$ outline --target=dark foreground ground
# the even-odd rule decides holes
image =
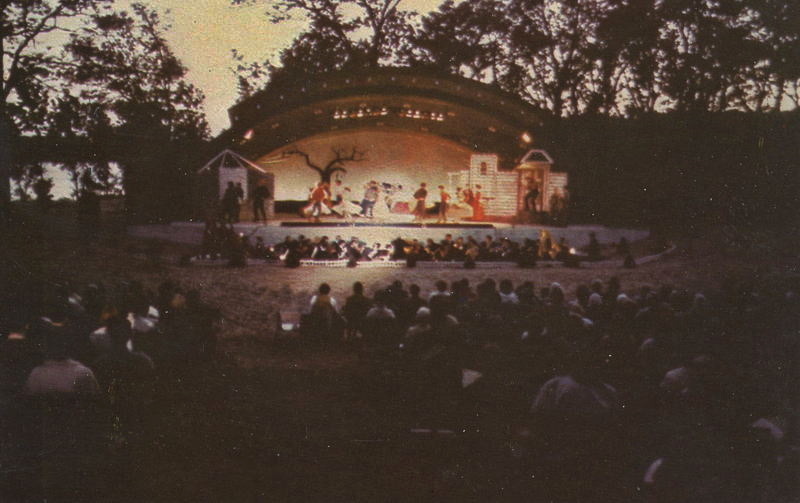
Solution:
[[[299,312],[320,282],[331,283],[335,298],[344,299],[353,281],[363,281],[369,294],[397,279],[429,291],[440,277],[429,270],[387,269],[292,269],[258,266],[242,269],[173,266],[185,249],[128,240],[119,226],[111,225],[84,235],[74,224],[74,217],[66,210],[43,218],[31,212],[19,223],[3,229],[2,274],[0,284],[15,285],[27,277],[59,284],[137,280],[152,288],[168,278],[200,291],[204,301],[219,308],[225,319],[220,328],[217,358],[208,362],[160,370],[159,392],[147,429],[146,439],[116,483],[101,482],[101,499],[109,500],[113,494],[131,501],[441,501],[550,500],[533,482],[520,484],[521,461],[512,455],[510,431],[521,421],[548,369],[532,367],[520,375],[505,361],[483,362],[484,381],[446,403],[430,404],[421,397],[408,393],[390,371],[363,360],[352,345],[341,343],[323,345],[275,337],[277,312]],[[571,297],[578,284],[617,275],[628,292],[645,285],[669,284],[714,295],[725,282],[747,278],[767,284],[798,273],[797,237],[730,227],[689,243],[678,238],[678,251],[662,260],[630,270],[615,267],[601,270],[551,268],[499,271],[442,271],[441,278],[449,281],[466,277],[474,285],[486,277],[532,280],[539,287],[558,280]],[[631,478],[624,500],[636,498],[638,479]],[[453,433],[425,434],[410,432],[417,427],[447,430]],[[4,291],[4,302],[14,301],[14,288]],[[14,467],[3,466],[5,477]]]

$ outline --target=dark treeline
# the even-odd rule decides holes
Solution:
[[[646,226],[654,228],[674,227],[666,230],[690,230],[687,226],[731,224],[783,224],[796,218],[800,181],[800,115],[796,111],[776,114],[760,114],[731,112],[708,114],[652,114],[633,119],[586,116],[575,117],[547,124],[542,128],[541,142],[559,161],[560,168],[569,171],[573,221]]]
[[[779,0],[474,0],[467,2],[444,1],[437,10],[421,15],[404,9],[402,0],[282,0],[268,3],[261,0],[231,0],[235,4],[266,4],[268,21],[278,24],[292,18],[308,20],[309,25],[276,60],[250,64],[234,51],[238,65],[240,92],[245,98],[268,82],[291,81],[330,71],[390,65],[435,69],[491,83],[528,101],[557,117],[593,114],[629,117],[652,112],[744,111],[763,112],[798,106],[800,75],[800,4]]]
[[[187,70],[172,52],[164,36],[168,29],[154,8],[134,1],[124,9],[110,0],[83,0],[66,2],[57,0],[7,1],[0,11],[0,44],[4,47],[2,79],[0,89],[0,217],[9,198],[6,176],[14,180],[16,198],[27,199],[35,186],[53,185],[43,163],[51,163],[68,173],[75,198],[88,192],[107,193],[126,192],[129,213],[136,221],[179,216],[171,210],[170,200],[183,200],[189,180],[187,170],[194,168],[203,156],[202,148],[210,133],[202,110],[203,94],[185,80]],[[52,33],[61,33],[61,45],[52,41]]]

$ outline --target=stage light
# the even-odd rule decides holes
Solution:
[[[530,144],[531,143],[533,139],[531,135],[527,132],[524,132],[521,136],[522,141],[528,144]]]
[[[244,133],[243,138],[246,140],[250,140],[252,139],[254,135],[254,131],[253,129],[249,129]]]

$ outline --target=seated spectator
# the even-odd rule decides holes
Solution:
[[[409,297],[403,300],[398,312],[400,313],[400,321],[406,326],[411,324],[420,308],[427,306],[427,302],[420,297],[421,288],[416,284],[412,284],[409,288]]]
[[[373,307],[367,312],[366,318],[370,320],[393,320],[397,318],[393,310],[388,307],[386,302],[388,295],[384,290],[376,294]]]
[[[87,367],[69,357],[67,329],[53,324],[48,320],[42,320],[39,325],[43,333],[45,359],[43,363],[33,369],[27,379],[25,386],[26,393],[34,395],[65,394],[87,396],[97,395],[99,391],[98,384],[93,372]]]
[[[129,322],[120,316],[109,321],[107,325],[111,343],[110,351],[100,357],[94,362],[93,367],[101,388],[105,393],[122,429],[122,434],[128,436],[133,434],[141,428],[140,422],[144,412],[152,399],[155,375],[153,361],[143,353],[129,350],[128,346],[131,341],[132,332]]]
[[[412,323],[405,332],[405,337],[409,352],[413,352],[416,347],[423,345],[425,341],[424,338],[429,335],[431,328],[430,322],[431,314],[429,307],[421,306],[415,314]]]
[[[369,342],[383,346],[386,346],[394,342],[394,339],[397,334],[397,318],[394,312],[387,305],[387,293],[384,291],[380,291],[375,295],[373,306],[367,313],[364,324],[366,333],[365,335]]]
[[[580,284],[577,288],[575,294],[575,301],[571,304],[573,304],[580,308],[582,313],[586,313],[588,309],[589,305],[589,300],[591,292],[588,286],[584,284]]]
[[[372,306],[372,302],[364,295],[364,285],[360,282],[353,283],[353,294],[347,298],[344,306],[342,312],[346,320],[347,326],[345,334],[345,338],[351,338],[358,337],[362,335],[364,321],[368,312]]]
[[[502,305],[518,305],[520,302],[518,297],[514,290],[512,281],[505,279],[500,282],[499,289],[499,293],[500,301]]]
[[[326,283],[322,283],[318,289],[318,293],[313,296],[312,297],[309,304],[310,310],[313,310],[316,305],[321,304],[328,304],[337,312],[339,311],[338,304],[335,298],[330,295],[331,287]]]
[[[408,297],[408,292],[406,292],[401,281],[396,279],[385,291],[385,298],[387,305],[395,314],[399,314],[404,303]]]
[[[440,280],[435,283],[436,290],[430,293],[428,299],[429,303],[435,296],[440,296],[449,297],[450,293],[448,290],[448,286],[446,282],[442,280]]]
[[[320,286],[317,294],[312,297],[310,304],[310,311],[301,322],[301,332],[308,336],[324,341],[330,341],[338,339],[343,333],[345,322],[339,314],[337,302],[330,294],[330,286],[326,283],[320,284]]]
[[[97,500],[96,492],[102,481],[96,474],[101,473],[102,443],[109,425],[103,421],[98,405],[99,387],[92,370],[70,357],[68,326],[60,326],[45,320],[36,323],[31,335],[44,341],[44,362],[32,370],[25,385],[25,393],[31,400],[31,410],[36,416],[29,418],[29,428],[36,428],[36,441],[29,447],[35,450],[39,463],[37,485],[40,489],[43,501],[86,501]]]
[[[565,373],[549,380],[540,388],[530,409],[531,419],[530,431],[536,468],[534,474],[542,478],[554,500],[573,501],[592,500],[592,495],[603,494],[603,498],[612,497],[611,488],[617,487],[618,481],[613,479],[617,461],[613,455],[618,440],[615,426],[619,399],[617,391],[604,381],[602,369],[603,351],[596,349],[580,348],[571,355],[571,362]]]
[[[449,332],[460,323],[458,319],[451,314],[451,303],[449,297],[445,296],[434,296],[429,303],[431,325],[434,329],[442,331],[441,335],[447,338],[452,338],[455,334]]]

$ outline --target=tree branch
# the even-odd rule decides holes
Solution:
[[[346,162],[359,162],[365,160],[365,152],[358,149],[357,147],[353,146],[348,153],[346,148],[338,147],[334,147],[331,149],[335,157],[326,164],[324,171],[329,171],[334,169],[337,165],[341,165]]]
[[[5,102],[8,98],[12,89],[16,87],[17,71],[22,53],[27,47],[42,31],[50,20],[58,17],[65,7],[63,3],[59,3],[59,5],[45,15],[41,19],[22,40],[14,52],[8,74],[9,76],[2,91],[1,99]]]
[[[297,155],[303,157],[308,167],[313,169],[319,173],[319,174],[323,174],[323,169],[318,166],[312,162],[309,154],[303,151],[296,147],[292,147],[292,148],[283,152],[283,156],[288,156]]]

